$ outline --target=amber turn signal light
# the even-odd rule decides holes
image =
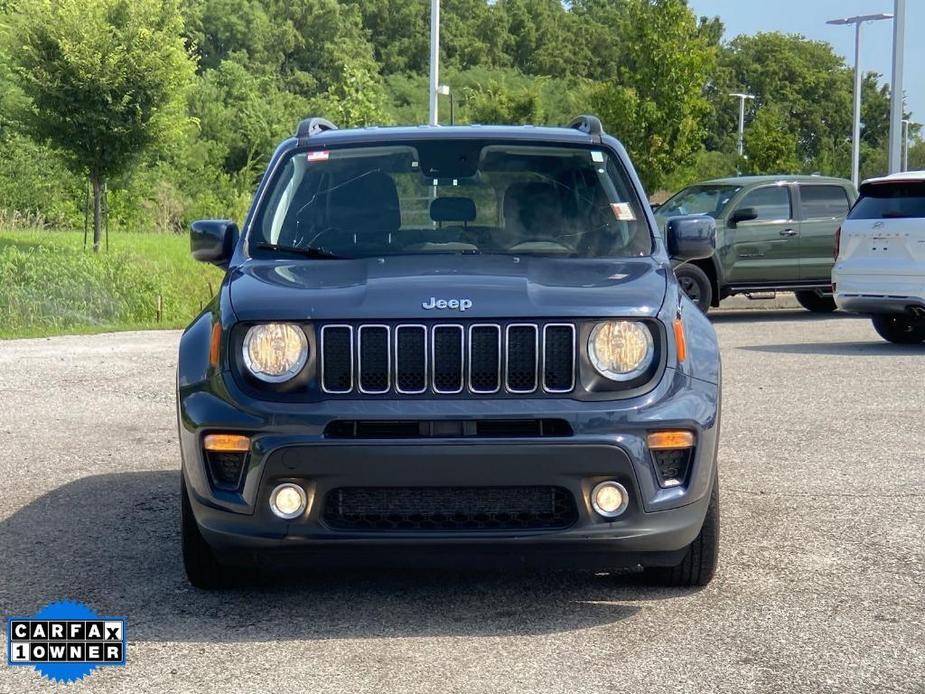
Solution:
[[[214,368],[218,367],[220,354],[221,332],[221,324],[217,322],[213,324],[211,335],[209,358],[210,365]]]
[[[686,357],[686,341],[682,319],[676,319],[674,322],[674,333],[676,344],[677,357],[679,362],[685,361]]]
[[[650,450],[684,449],[693,447],[695,439],[693,432],[684,430],[676,430],[674,431],[666,431],[652,432],[647,435],[647,445]]]
[[[206,451],[215,452],[234,452],[245,453],[249,451],[250,447],[250,439],[248,436],[233,434],[209,434],[204,437],[203,446]]]

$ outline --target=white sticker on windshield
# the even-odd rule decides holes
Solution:
[[[306,158],[308,162],[316,162],[327,161],[330,156],[330,151],[312,151],[308,152]]]
[[[591,151],[591,157],[593,162],[600,163],[604,162],[604,157],[602,151]]]
[[[636,218],[629,204],[625,202],[620,202],[618,203],[612,203],[611,207],[617,220],[622,221],[634,221]]]

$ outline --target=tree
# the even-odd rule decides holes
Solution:
[[[534,90],[527,87],[515,90],[500,82],[492,82],[488,84],[465,89],[466,117],[472,122],[484,124],[533,124],[542,121],[539,102],[539,94]]]
[[[783,174],[792,172],[798,168],[797,157],[797,141],[793,134],[788,130],[786,117],[779,108],[768,106],[760,111],[745,133],[744,140],[746,158],[742,166],[743,172],[751,174]]]
[[[774,32],[738,36],[721,50],[717,69],[710,80],[706,94],[713,104],[715,116],[706,123],[709,133],[706,141],[709,149],[730,149],[734,146],[738,117],[738,102],[728,94],[742,91],[755,95],[756,99],[747,105],[746,122],[768,107],[779,108],[780,124],[796,141],[797,153],[796,171],[821,171],[846,175],[845,164],[850,168],[850,144],[852,109],[852,72],[827,42],[809,40],[802,36]]]
[[[128,170],[140,157],[184,123],[185,91],[195,71],[181,36],[183,22],[174,0],[26,0],[19,8],[12,34],[17,79],[30,103],[22,123],[35,136],[65,153],[74,173],[88,176],[93,189],[94,251],[100,250],[102,198],[106,180]]]
[[[715,64],[716,51],[707,34],[700,31],[698,22],[684,0],[627,0],[623,16],[625,37],[632,35],[633,40],[624,42],[618,72],[614,79],[593,85],[590,91],[590,105],[601,116],[608,131],[620,138],[628,149],[643,181],[649,189],[656,190],[668,174],[678,168],[689,165],[701,147],[704,133],[703,120],[711,108],[703,95],[703,89]]]

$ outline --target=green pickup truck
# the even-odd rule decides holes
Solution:
[[[801,305],[813,312],[828,312],[836,309],[831,294],[832,251],[836,232],[857,196],[854,186],[844,179],[815,176],[756,176],[718,179],[689,186],[676,194],[656,209],[655,215],[662,229],[670,217],[703,213],[716,219],[716,252],[711,258],[679,265],[675,269],[679,282],[693,301],[705,312],[725,298],[735,294],[761,295],[781,291],[793,291]]]

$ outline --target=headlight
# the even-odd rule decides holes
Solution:
[[[627,321],[606,321],[597,324],[592,330],[588,344],[588,356],[595,369],[606,378],[616,381],[630,381],[642,375],[651,364],[654,356],[654,347],[651,333],[645,326],[637,322]]]
[[[271,383],[279,383],[289,380],[298,374],[305,364],[308,354],[308,346],[306,336],[300,327],[286,323],[268,323],[251,327],[246,333],[243,344],[243,360],[248,371],[258,379]]]

